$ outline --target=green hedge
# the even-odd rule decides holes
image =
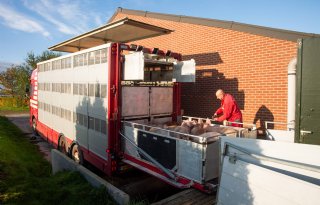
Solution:
[[[0,97],[0,107],[24,107],[28,105],[28,99],[24,98],[12,97]]]

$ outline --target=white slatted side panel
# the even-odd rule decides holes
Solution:
[[[237,138],[221,137],[221,149],[222,163],[221,176],[218,194],[218,204],[317,204],[320,193],[320,174],[319,170],[320,160],[318,156],[320,155],[320,146],[279,142],[274,142],[262,140],[245,139]],[[241,148],[233,148],[229,146],[228,155],[235,155],[236,162],[229,160],[229,156],[223,156],[223,152],[226,142]],[[292,163],[290,164],[280,160],[286,160]],[[253,153],[257,155],[251,156],[247,153]],[[259,157],[259,155],[267,157],[265,158]],[[301,167],[302,162],[305,166]],[[280,161],[274,160],[279,159]]]
[[[283,205],[288,204],[288,205],[299,204],[303,205],[312,204],[318,204],[320,193],[320,187],[316,185],[267,169],[261,167],[256,165],[241,161],[237,161],[235,164],[229,163],[229,157],[225,157],[223,161],[223,165],[218,196],[218,204],[226,204],[230,205],[235,204],[243,204],[247,205],[252,204],[279,204]]]

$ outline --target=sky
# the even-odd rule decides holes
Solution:
[[[130,9],[162,13],[207,18],[230,21],[295,31],[310,33],[320,34],[320,0],[211,0],[0,0],[0,62],[5,62],[17,64],[24,62],[28,52],[33,52],[38,55],[49,47],[91,30],[107,23],[118,7]]]

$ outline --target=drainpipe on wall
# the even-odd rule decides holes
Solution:
[[[296,98],[296,72],[297,58],[295,57],[289,62],[288,67],[288,97],[287,101],[288,105],[287,110],[287,124],[288,122],[287,128],[290,132],[290,130],[294,130],[295,124]]]

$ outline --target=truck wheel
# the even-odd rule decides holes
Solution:
[[[66,155],[67,155],[67,149],[66,140],[64,136],[61,136],[59,140],[58,146],[58,150]]]
[[[32,121],[32,130],[34,135],[38,136],[38,133],[36,127],[37,129],[37,125],[36,118],[33,118]]]
[[[82,153],[78,145],[79,144],[74,144],[72,147],[71,156],[74,161],[79,164],[83,164],[83,158]]]

